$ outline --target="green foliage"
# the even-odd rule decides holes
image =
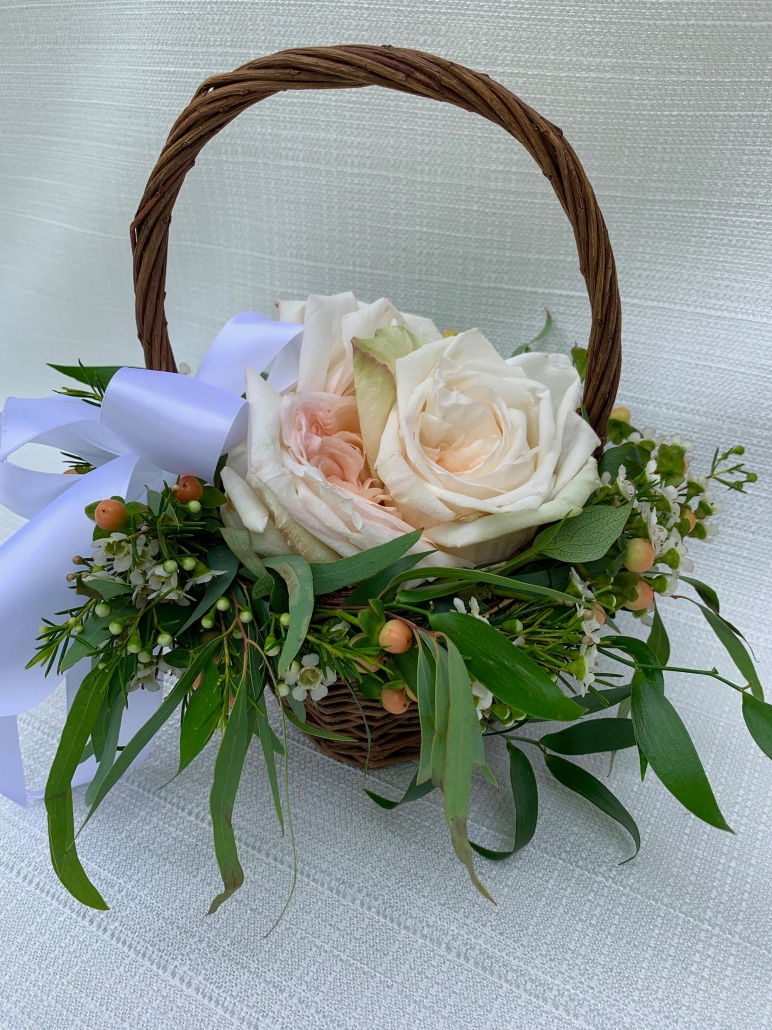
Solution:
[[[472,616],[453,612],[431,615],[430,622],[434,629],[444,633],[454,642],[464,656],[471,674],[505,703],[530,715],[543,719],[568,721],[580,718],[585,710],[573,700],[565,696],[544,670],[526,656],[495,628]]]
[[[596,505],[585,509],[577,517],[566,520],[553,540],[542,548],[542,553],[547,556],[566,563],[577,563],[602,558],[622,533],[632,508],[632,503],[628,502],[616,508],[608,505]]]
[[[541,737],[539,743],[549,749],[563,755],[579,755],[618,750],[634,746],[636,743],[632,723],[614,718],[608,718],[582,722],[557,732],[547,734]]]
[[[510,857],[526,846],[534,836],[538,818],[538,791],[536,779],[530,762],[525,754],[510,741],[507,742],[510,770],[510,782],[515,809],[515,837],[513,847],[506,851],[495,851],[470,841],[471,846],[477,853],[490,860],[500,861]]]
[[[755,742],[768,758],[772,758],[772,705],[761,700],[746,692],[743,696],[743,716],[747,727]]]
[[[624,827],[630,834],[635,844],[634,858],[640,849],[640,835],[636,822],[627,810],[609,789],[589,772],[564,759],[552,754],[547,754],[544,759],[548,769],[559,782],[584,798]]]
[[[328,563],[310,563],[313,577],[313,590],[316,595],[328,594],[350,585],[372,577],[381,572],[402,556],[417,543],[422,531],[419,530],[353,556]]]
[[[280,555],[264,559],[266,568],[274,570],[282,577],[287,589],[289,604],[290,623],[278,663],[278,672],[281,676],[289,667],[303,644],[314,609],[314,600],[312,572],[309,563],[299,555]]]

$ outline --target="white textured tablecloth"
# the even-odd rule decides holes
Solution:
[[[297,896],[281,927],[264,940],[292,881],[291,847],[279,837],[258,756],[248,762],[234,817],[247,885],[212,918],[203,914],[218,885],[207,814],[212,749],[160,793],[175,767],[173,730],[164,733],[150,761],[120,783],[81,839],[83,862],[112,907],[107,914],[83,909],[60,887],[49,865],[42,804],[23,810],[0,798],[0,1025],[7,1030],[265,1028],[269,1030],[581,1028],[668,1030],[769,1027],[772,1021],[772,765],[748,740],[735,694],[708,681],[670,676],[668,688],[692,733],[735,837],[709,829],[679,807],[652,775],[641,786],[631,754],[619,755],[611,785],[640,822],[644,848],[628,865],[629,839],[594,809],[539,772],[542,816],[533,844],[508,864],[478,863],[499,907],[478,897],[451,852],[438,794],[388,814],[363,795],[359,773],[331,762],[293,734],[290,778],[299,855]],[[693,437],[704,462],[718,443],[744,442],[761,479],[749,498],[732,497],[717,544],[693,547],[698,575],[718,587],[727,616],[746,629],[770,689],[771,412],[770,179],[772,11],[767,0],[657,0],[539,3],[533,0],[171,2],[163,0],[0,1],[0,392],[33,397],[59,381],[44,362],[140,362],[133,324],[128,225],[169,126],[203,77],[286,46],[358,41],[423,47],[490,73],[562,127],[586,166],[609,225],[623,298],[625,363],[620,396],[640,422]],[[194,364],[225,319],[248,307],[269,312],[275,298],[351,289],[367,300],[381,295],[457,330],[477,323],[502,348],[535,335],[547,305],[556,319],[555,346],[586,340],[589,317],[570,229],[548,185],[513,141],[478,117],[383,90],[278,96],[245,115],[208,146],[184,187],[172,228],[168,310],[176,355]],[[691,605],[670,602],[667,612],[677,662],[732,668]],[[42,785],[64,714],[60,691],[22,719],[24,756],[34,785]],[[472,835],[502,847],[511,818],[511,799],[476,787]],[[371,775],[369,786],[385,794],[407,783],[409,767]],[[497,750],[491,764],[505,782],[504,757]],[[5,534],[20,521],[0,511]],[[603,759],[585,763],[602,776]]]

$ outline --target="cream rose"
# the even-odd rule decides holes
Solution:
[[[464,565],[500,560],[524,545],[538,526],[578,511],[599,483],[592,453],[600,441],[575,410],[582,385],[567,357],[532,353],[505,361],[477,329],[445,339],[430,320],[398,312],[385,298],[364,306],[349,293],[281,304],[280,316],[304,322],[297,383],[280,396],[256,371],[248,370],[249,434],[244,446],[231,453],[222,478],[230,501],[223,514],[227,523],[248,528],[257,553],[265,555],[293,551],[318,562],[354,554],[421,527],[419,549],[438,548],[429,563]]]

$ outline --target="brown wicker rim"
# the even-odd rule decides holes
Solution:
[[[478,114],[501,127],[523,145],[547,177],[572,227],[592,314],[583,400],[588,419],[603,441],[621,370],[621,307],[614,259],[607,230],[592,187],[578,158],[558,128],[489,76],[422,51],[386,46],[342,45],[285,50],[250,62],[231,72],[206,78],[174,124],[149,179],[131,228],[137,329],[148,369],[176,372],[165,313],[165,287],[169,229],[173,206],[186,176],[204,145],[245,109],[277,93],[290,90],[361,88],[374,85],[444,102]],[[355,695],[342,683],[317,705],[307,703],[308,719],[313,725],[356,737],[356,746],[312,737],[324,752],[342,760],[374,767],[417,756],[420,737],[414,706],[401,716],[387,715],[378,703]],[[369,723],[371,742],[364,731],[362,711]]]

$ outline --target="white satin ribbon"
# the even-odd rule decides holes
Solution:
[[[34,652],[37,629],[43,617],[51,619],[74,602],[65,577],[72,569],[72,556],[90,551],[93,526],[83,510],[89,502],[116,495],[132,500],[142,497],[146,487],[157,488],[181,474],[193,474],[211,482],[218,459],[246,436],[245,367],[261,371],[274,361],[269,380],[280,391],[296,381],[302,325],[273,321],[258,313],[246,312],[230,320],[209,347],[196,377],[126,367],[111,379],[100,409],[72,397],[55,396],[36,399],[8,398],[0,420],[0,503],[30,520],[0,548],[0,793],[23,805],[27,798],[15,717],[42,701],[56,685],[56,677],[47,679],[38,665],[29,671],[23,668]],[[9,456],[31,442],[77,454],[98,467],[86,475],[36,472],[11,463]],[[142,702],[132,702],[128,711],[145,712]],[[82,784],[83,768],[75,777]]]

